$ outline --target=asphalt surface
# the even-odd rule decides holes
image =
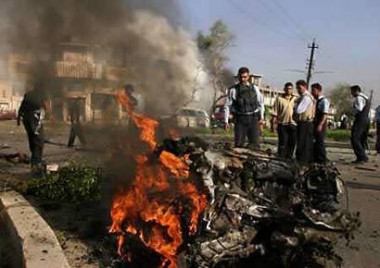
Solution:
[[[361,229],[357,232],[356,237],[349,247],[342,245],[338,249],[344,260],[344,267],[367,268],[380,267],[380,174],[379,170],[380,160],[380,156],[374,155],[370,155],[370,162],[363,165],[357,166],[350,164],[354,157],[348,143],[327,142],[328,158],[336,164],[348,186],[350,201],[350,210],[360,212],[361,216],[362,225]],[[50,144],[46,144],[44,155],[47,163],[57,163],[61,164],[74,159],[81,159],[85,158],[95,164],[101,163],[101,154],[92,151],[69,149],[65,147],[69,133],[69,125],[61,124],[46,124],[46,136],[57,145]],[[25,133],[22,127],[17,128],[14,121],[10,122],[0,121],[0,153],[12,153],[16,152],[28,154],[28,146]],[[10,182],[12,174],[27,174],[29,170],[28,165],[17,164],[13,164],[0,160],[0,177],[4,178],[0,182],[0,188],[4,188],[6,183]],[[230,141],[228,137],[215,135],[202,135],[206,140],[219,141]],[[269,148],[275,148],[276,139],[271,138],[265,138],[266,144]],[[68,254],[75,254],[75,249],[67,249]],[[76,257],[72,258],[68,257],[69,261]]]

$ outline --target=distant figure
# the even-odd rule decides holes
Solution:
[[[264,123],[264,104],[263,97],[258,87],[250,83],[250,73],[249,69],[245,67],[241,67],[238,72],[239,83],[231,87],[229,90],[225,107],[225,130],[229,130],[229,119],[230,111],[233,110],[234,112],[236,122],[235,123],[234,133],[235,139],[235,147],[243,147],[247,136],[249,144],[248,146],[253,149],[258,149],[259,147],[260,124]]]
[[[278,140],[278,156],[283,157],[290,159],[293,158],[295,148],[297,139],[297,128],[296,123],[293,118],[293,112],[295,101],[297,98],[293,93],[293,84],[289,82],[284,85],[284,93],[278,96],[275,100],[273,106],[273,110],[272,117],[276,120],[277,124]]]
[[[348,119],[347,115],[343,113],[340,119],[341,125],[340,124],[340,129],[347,129],[348,125]]]
[[[130,100],[132,105],[133,110],[140,113],[143,113],[145,108],[144,101],[141,95],[137,93],[133,85],[129,84],[128,84],[124,86],[124,89],[126,94]]]
[[[313,96],[316,100],[315,114],[314,123],[314,162],[322,164],[326,164],[328,162],[325,144],[326,127],[327,117],[329,110],[330,104],[326,97],[322,95],[322,86],[318,83],[314,83],[316,84],[311,85],[311,91]]]
[[[295,105],[294,112],[294,117],[297,124],[297,141],[296,158],[298,162],[304,164],[308,164],[312,161],[313,147],[313,125],[315,110],[315,101],[313,97],[308,90],[308,86],[305,80],[300,80],[296,82],[296,87],[298,92],[300,96]]]
[[[368,158],[366,154],[365,150],[367,146],[367,140],[369,129],[369,115],[370,105],[368,97],[361,92],[361,88],[357,85],[351,86],[351,94],[354,98],[353,104],[352,111],[355,117],[353,125],[351,131],[351,142],[356,158],[352,163],[359,164],[366,162],[368,162]]]
[[[80,120],[81,114],[81,107],[80,103],[81,99],[79,97],[75,99],[74,99],[71,104],[69,108],[69,115],[71,124],[71,128],[67,147],[72,148],[74,145],[75,139],[78,135],[78,137],[82,146],[86,146],[86,141],[84,136],[83,131]]]
[[[376,127],[376,137],[377,135],[376,144],[376,148],[377,154],[380,154],[380,105],[378,105],[376,109],[375,119]]]
[[[17,125],[20,125],[20,121],[22,121],[28,137],[30,151],[31,153],[31,160],[32,174],[35,175],[39,174],[43,169],[43,162],[42,158],[43,154],[44,142],[43,126],[42,121],[47,110],[48,106],[47,98],[44,92],[40,87],[35,84],[31,85],[32,86],[27,86],[27,92],[24,96],[18,112]]]
[[[132,107],[135,108],[138,104],[138,102],[134,95],[134,86],[130,84],[128,84],[124,86],[124,90],[126,94],[131,102]]]

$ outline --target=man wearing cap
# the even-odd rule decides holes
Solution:
[[[365,150],[367,146],[367,140],[369,129],[369,124],[370,122],[369,117],[370,103],[368,97],[361,92],[360,86],[356,85],[351,86],[351,94],[354,98],[354,100],[352,108],[352,112],[355,117],[353,125],[351,131],[351,144],[357,159],[351,163],[360,164],[368,161],[368,157],[366,154]]]
[[[235,122],[234,134],[235,142],[235,147],[243,147],[246,137],[248,138],[249,148],[255,149],[259,149],[259,141],[260,125],[264,119],[264,104],[263,97],[258,87],[251,83],[250,82],[250,70],[246,67],[241,67],[238,71],[238,75],[239,83],[231,87],[228,92],[227,100],[225,106],[225,129],[229,130],[229,119],[230,111],[234,110]]]

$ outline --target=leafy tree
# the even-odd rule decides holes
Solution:
[[[204,62],[210,76],[210,80],[212,84],[213,88],[213,105],[215,102],[219,91],[223,93],[227,86],[228,87],[231,80],[225,79],[229,76],[233,77],[233,73],[229,70],[225,68],[225,65],[228,60],[227,54],[227,50],[231,47],[233,43],[234,37],[229,31],[228,27],[220,20],[217,20],[212,26],[209,30],[209,34],[205,35],[201,32],[198,33],[197,40],[198,47],[200,50],[204,58]]]
[[[344,113],[348,116],[351,116],[352,98],[349,84],[343,84],[345,83],[336,85],[330,93],[330,99],[332,104],[336,109],[336,120],[339,120],[341,115]]]

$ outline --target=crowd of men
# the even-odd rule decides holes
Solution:
[[[310,86],[312,92],[309,92],[307,83],[303,80],[299,80],[295,84],[298,95],[294,94],[294,84],[289,82],[284,85],[284,92],[277,97],[274,103],[271,115],[277,124],[278,140],[278,156],[290,159],[296,158],[299,163],[303,164],[316,163],[325,164],[329,161],[326,153],[325,142],[328,115],[330,104],[328,100],[323,94],[323,88],[319,83],[315,83]],[[248,147],[252,149],[260,149],[259,139],[261,126],[264,122],[264,99],[258,87],[250,82],[250,72],[248,68],[243,67],[238,70],[239,82],[229,89],[225,106],[225,130],[230,129],[230,114],[233,113],[234,127],[234,142],[236,147],[245,147],[245,140],[248,139]],[[47,98],[40,85],[30,84],[19,109],[17,125],[22,121],[28,137],[31,159],[32,170],[40,170],[43,165],[43,155],[44,141],[42,120],[48,107]],[[353,163],[363,163],[368,161],[366,150],[368,144],[367,140],[369,129],[369,112],[371,104],[368,97],[362,93],[359,85],[353,85],[350,90],[354,99],[352,109],[355,118],[351,130],[351,144],[356,157]],[[69,108],[69,113],[71,124],[71,128],[67,147],[73,147],[75,138],[78,137],[83,146],[86,142],[80,122],[80,99],[74,99]],[[131,100],[133,106],[137,109],[142,101],[137,98],[132,85],[126,85],[124,89],[125,93]],[[380,154],[380,105],[376,110],[377,134],[376,150]]]
[[[295,84],[298,95],[294,94],[294,85],[290,81],[284,85],[284,93],[279,95],[275,100],[271,114],[277,123],[278,143],[278,156],[291,159],[295,156],[296,160],[302,164],[316,163],[325,164],[329,161],[326,151],[325,141],[328,115],[330,106],[328,99],[323,94],[322,84],[315,83],[310,86],[311,93],[308,89],[308,84],[303,80],[298,80]],[[248,68],[243,67],[238,70],[239,82],[229,89],[225,106],[225,121],[226,131],[230,126],[230,113],[233,112],[235,126],[234,131],[235,147],[243,147],[247,137],[249,147],[255,149],[259,148],[260,124],[264,123],[264,99],[258,87],[250,82],[250,72]],[[360,86],[355,85],[350,87],[353,98],[352,112],[355,118],[351,131],[351,144],[356,157],[353,163],[360,164],[368,161],[368,156],[366,155],[367,141],[370,123],[369,118],[370,102],[368,97],[361,92]],[[379,129],[379,124],[377,130],[377,151],[380,152]],[[380,110],[378,106],[379,114],[376,121],[380,123]]]

